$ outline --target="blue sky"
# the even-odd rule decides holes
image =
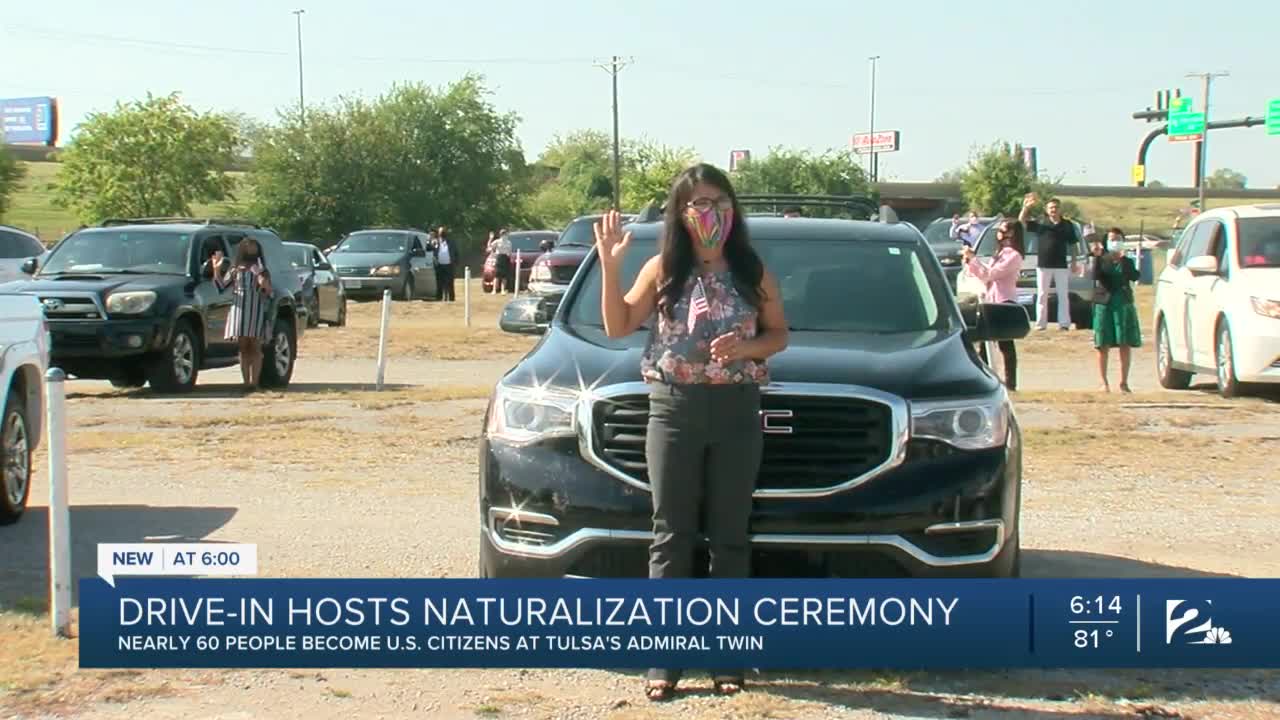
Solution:
[[[1155,89],[1180,87],[1199,104],[1200,81],[1184,78],[1186,72],[1230,71],[1213,85],[1213,118],[1263,114],[1268,98],[1280,97],[1280,63],[1273,49],[1280,20],[1280,3],[1257,0],[1203,4],[1189,1],[1052,3],[908,1],[889,3],[806,0],[778,3],[576,0],[439,2],[302,0],[225,0],[209,2],[63,0],[52,4],[9,1],[0,22],[0,97],[51,95],[60,98],[64,134],[88,112],[110,108],[115,101],[178,90],[197,108],[241,111],[266,120],[297,99],[295,8],[303,8],[305,87],[308,103],[344,94],[374,96],[401,80],[443,84],[471,69],[486,74],[496,106],[520,114],[519,139],[532,159],[555,134],[578,128],[611,129],[609,76],[592,63],[615,53],[634,60],[620,75],[622,134],[692,148],[713,163],[726,164],[730,149],[747,148],[759,155],[775,144],[817,150],[847,146],[851,134],[869,127],[869,55],[879,55],[875,125],[902,131],[902,151],[881,156],[883,179],[928,180],[966,160],[973,148],[1002,138],[1038,147],[1041,167],[1071,183],[1127,184],[1139,141],[1152,126],[1129,117],[1153,102]],[[1280,186],[1280,138],[1254,128],[1217,131],[1209,137],[1208,167],[1231,167],[1247,175],[1251,188]],[[1191,184],[1192,146],[1160,140],[1149,153],[1148,176],[1171,185]]]

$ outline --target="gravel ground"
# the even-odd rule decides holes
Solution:
[[[299,363],[294,394],[235,399],[236,370],[206,372],[196,396],[180,400],[114,392],[100,383],[71,383],[71,489],[75,576],[94,575],[93,544],[168,537],[258,544],[262,575],[278,577],[470,577],[476,566],[475,443],[485,402],[481,395],[517,357],[463,362],[393,356],[386,379],[390,385],[473,388],[454,400],[378,400],[356,390],[374,379],[374,362],[367,359],[310,360]],[[650,707],[639,693],[639,675],[618,672],[514,670],[350,671],[288,671],[71,673],[56,684],[21,693],[0,691],[0,716],[243,718],[476,717],[545,718],[897,718],[1148,717],[1176,711],[1187,717],[1280,717],[1280,678],[1265,672],[983,672],[924,674],[838,673],[759,678],[763,691],[728,700],[709,696],[701,678],[690,678],[691,695],[670,706]],[[1027,340],[1019,415],[1028,436],[1023,524],[1026,575],[1042,577],[1128,577],[1208,575],[1279,576],[1280,473],[1274,462],[1280,426],[1272,402],[1248,399],[1227,407],[1202,393],[1155,394],[1149,354],[1137,353],[1133,399],[1036,392],[1095,388],[1086,338],[1074,335]],[[33,489],[31,513],[19,526],[0,529],[7,565],[0,581],[0,607],[43,597],[47,490],[42,464]],[[1112,445],[1112,420],[1161,443],[1162,452],[1146,454]]]

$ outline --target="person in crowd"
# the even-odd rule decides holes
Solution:
[[[972,247],[966,246],[962,254],[966,271],[984,283],[986,288],[983,301],[987,303],[1017,303],[1016,289],[1025,251],[1023,225],[1005,218],[996,229],[996,236],[1000,249],[988,264],[977,258]],[[1015,343],[1011,339],[997,342],[1003,361],[1006,387],[1011,391],[1017,391],[1017,356]],[[977,351],[983,361],[989,363],[985,343],[979,343]]]
[[[695,550],[702,536],[709,539],[711,578],[742,578],[750,575],[749,519],[762,453],[763,437],[759,418],[761,386],[769,381],[768,358],[784,349],[789,339],[778,282],[750,245],[745,218],[727,174],[709,164],[697,164],[677,175],[667,200],[659,254],[645,262],[630,289],[623,291],[624,259],[631,234],[623,231],[620,214],[613,210],[595,225],[596,246],[603,273],[602,309],[606,333],[613,338],[630,335],[656,315],[641,362],[641,372],[649,386],[650,414],[645,448],[653,507],[653,539],[649,553],[650,578],[687,578],[694,575]],[[646,696],[653,701],[672,699],[683,671],[656,667],[647,673]],[[735,694],[746,686],[742,670],[714,671],[715,689],[720,694]]]
[[[987,226],[981,222],[979,214],[972,209],[968,214],[967,219],[962,222],[959,215],[953,216],[950,232],[951,239],[962,243],[967,247],[974,247]]]
[[[1097,366],[1103,392],[1110,392],[1108,373],[1109,356],[1111,348],[1117,348],[1120,360],[1120,390],[1124,393],[1131,392],[1128,382],[1130,372],[1132,348],[1141,347],[1141,333],[1132,284],[1141,277],[1133,260],[1124,253],[1123,244],[1125,237],[1121,228],[1110,228],[1105,241],[1095,233],[1087,233],[1095,286],[1093,313],[1094,344],[1097,352]]]
[[[801,208],[793,206],[794,207],[789,207],[783,210],[783,218],[797,218],[804,217]]]
[[[514,272],[514,268],[511,253],[511,244],[506,230],[504,229],[495,232],[495,237],[491,245],[491,253],[495,258],[495,270],[493,287],[495,295],[505,292],[511,292],[512,286],[511,278]]]
[[[234,298],[226,322],[223,339],[237,342],[242,378],[246,389],[253,390],[259,386],[264,356],[262,348],[271,331],[269,311],[271,304],[272,290],[269,272],[265,264],[259,243],[251,237],[246,237],[236,245],[234,262],[225,263],[221,249],[214,250],[206,264],[218,290],[233,288]]]
[[[1069,271],[1069,257],[1072,249],[1078,247],[1080,241],[1075,225],[1061,215],[1061,202],[1056,198],[1050,198],[1045,204],[1046,222],[1030,220],[1032,210],[1040,201],[1035,193],[1029,193],[1025,198],[1018,218],[1028,232],[1034,232],[1038,235],[1036,328],[1043,331],[1048,326],[1048,305],[1051,287],[1057,301],[1057,320],[1060,330],[1070,330]]]
[[[458,258],[456,245],[450,236],[447,227],[441,225],[436,232],[436,240],[434,245],[437,286],[437,300],[455,302],[455,283],[456,273],[454,269],[458,262]]]

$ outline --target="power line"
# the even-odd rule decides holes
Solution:
[[[625,66],[634,62],[634,58],[624,60],[615,54],[608,63],[596,63],[596,66],[602,68],[611,75],[612,81],[613,146],[613,206],[615,210],[621,210],[620,197],[620,184],[621,180],[620,165],[620,135],[618,89],[618,75]]]

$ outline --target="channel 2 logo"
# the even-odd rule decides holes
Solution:
[[[1206,600],[1200,602],[1181,600],[1166,600],[1166,645],[1178,644],[1195,645],[1223,645],[1232,643],[1231,634],[1226,628],[1214,625],[1212,615],[1212,601]]]

